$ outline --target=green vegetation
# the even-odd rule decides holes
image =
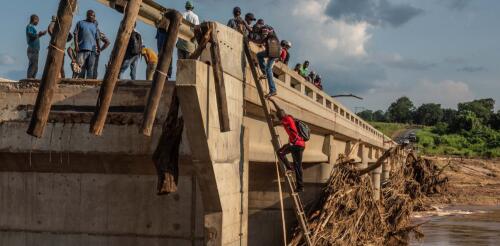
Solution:
[[[417,132],[417,138],[418,142],[417,145],[422,153],[430,155],[455,155],[469,157],[487,157],[489,158],[500,157],[500,132],[484,127],[471,131],[464,131],[460,133],[442,134],[436,133],[436,127],[425,127]]]
[[[370,124],[385,135],[393,138],[394,137],[399,133],[410,128],[411,128],[409,124],[398,123],[378,122],[369,122]]]
[[[409,124],[419,124],[427,126],[417,132],[418,145],[423,153],[434,155],[450,155],[491,157],[500,157],[500,110],[495,113],[494,108],[495,102],[492,98],[482,99],[457,104],[457,109],[442,109],[440,104],[429,103],[420,105],[417,109],[408,97],[403,97],[398,99],[390,105],[386,112],[379,110],[374,112],[370,110],[363,111],[357,114],[364,119],[369,121],[375,119],[386,123],[372,122],[375,127],[385,133],[386,135],[391,136],[409,127]]]

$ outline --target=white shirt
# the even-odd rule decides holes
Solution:
[[[188,10],[182,14],[184,19],[195,25],[199,25],[200,24],[198,16],[192,11],[190,10]]]

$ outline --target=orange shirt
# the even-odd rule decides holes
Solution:
[[[145,56],[150,63],[158,63],[158,57],[156,53],[150,48],[143,48],[142,51],[142,55]]]

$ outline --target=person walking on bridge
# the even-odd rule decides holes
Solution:
[[[100,51],[99,40],[100,39],[97,26],[95,12],[92,10],[88,10],[86,14],[86,19],[78,22],[75,28],[74,33],[75,51],[77,54],[77,58],[78,64],[81,68],[81,72],[78,78],[84,78],[93,79],[95,75],[93,75],[96,56]]]
[[[30,22],[26,28],[26,37],[28,46],[27,50],[27,54],[29,62],[27,73],[27,78],[31,78],[31,79],[35,78],[38,70],[38,62],[40,46],[40,37],[44,36],[48,31],[43,31],[37,32],[36,27],[39,22],[39,17],[34,14],[30,16]]]
[[[281,108],[278,105],[273,99],[268,99],[273,103],[275,107],[277,112],[276,114],[279,120],[280,121],[273,121],[273,126],[282,125],[286,132],[289,137],[289,142],[281,147],[278,151],[278,157],[285,165],[288,171],[294,169],[296,177],[296,191],[301,192],[304,190],[303,179],[302,158],[305,147],[305,141],[299,133],[298,128],[296,124],[296,120],[290,115],[289,115]],[[293,168],[290,164],[286,156],[286,155],[292,154],[293,164]]]
[[[192,52],[194,52],[196,48],[196,43],[194,42],[190,42],[179,38],[176,45],[178,53],[178,59],[188,59]],[[185,4],[186,13],[185,11],[182,15],[185,20],[196,26],[196,25],[200,25],[199,18],[193,11],[194,10],[194,6],[191,1],[187,1]],[[170,66],[172,65],[171,63]]]

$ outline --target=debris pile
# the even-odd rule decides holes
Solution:
[[[379,244],[383,243],[386,229],[384,225],[381,225],[382,215],[377,202],[372,199],[373,195],[373,190],[370,183],[371,182],[367,175],[359,176],[352,161],[341,163],[333,170],[326,187],[323,192],[318,202],[312,207],[312,211],[309,215],[309,225],[313,235],[312,239],[315,245],[356,245]],[[297,230],[290,244],[291,245],[302,245],[302,240],[301,230]]]
[[[308,213],[308,220],[312,235],[312,239],[315,245],[408,245],[411,233],[418,239],[424,235],[418,231],[418,225],[412,225],[410,219],[411,214],[415,209],[422,206],[421,198],[427,195],[441,192],[445,186],[447,179],[441,176],[441,170],[429,160],[418,158],[410,154],[404,163],[398,163],[393,166],[390,179],[382,183],[380,202],[373,199],[373,191],[370,175],[363,175],[379,166],[388,158],[392,156],[397,152],[395,148],[389,150],[373,165],[363,170],[356,169],[354,160],[339,159],[320,197],[311,207]],[[303,245],[302,231],[297,228],[289,245]]]

